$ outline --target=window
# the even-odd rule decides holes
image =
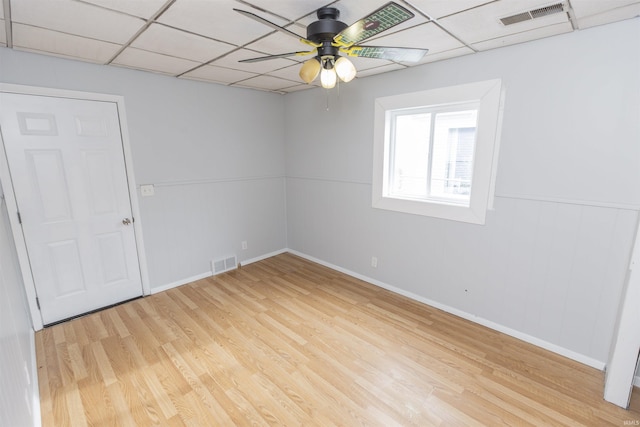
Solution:
[[[374,156],[373,201],[374,207],[480,224],[484,224],[486,212],[493,193],[494,158],[497,152],[497,139],[501,92],[500,79],[376,99]]]

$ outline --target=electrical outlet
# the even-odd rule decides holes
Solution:
[[[247,241],[242,241],[241,243],[241,247],[244,251],[245,250],[248,248]]]
[[[373,268],[377,268],[378,262],[378,261],[377,257],[373,256],[371,259],[371,265]]]
[[[141,185],[140,188],[141,193],[142,197],[145,197],[154,196],[155,192],[154,185],[150,184],[146,185]]]

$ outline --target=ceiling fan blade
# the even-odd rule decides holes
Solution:
[[[315,54],[318,50],[314,50],[310,51],[293,52],[274,55],[270,55],[266,56],[247,59],[237,61],[243,63],[250,63],[259,62],[267,60],[290,57],[295,56],[302,56],[311,54]]]
[[[427,49],[414,48],[394,47],[368,46],[351,46],[350,48],[341,50],[350,56],[381,59],[389,60],[399,62],[417,62],[421,60],[429,50]]]
[[[343,30],[334,37],[334,42],[344,46],[350,46],[365,40],[371,37],[397,25],[415,16],[412,12],[394,2],[390,2],[372,13],[366,17],[361,19]]]
[[[250,12],[234,8],[233,10],[241,14],[257,21],[283,33],[291,36],[306,43],[309,41],[305,38],[289,30]]]

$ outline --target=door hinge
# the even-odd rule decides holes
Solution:
[[[22,221],[20,212],[18,210],[17,214],[18,220],[21,225],[22,223]]]
[[[39,304],[39,299],[37,296],[36,298],[36,303],[38,310],[41,310],[40,303]]]

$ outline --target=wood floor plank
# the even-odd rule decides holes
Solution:
[[[38,331],[36,341],[43,426],[373,426],[619,426],[640,424],[640,391],[634,390],[629,411],[602,401],[603,373],[550,352],[293,255],[286,253],[231,271]]]

